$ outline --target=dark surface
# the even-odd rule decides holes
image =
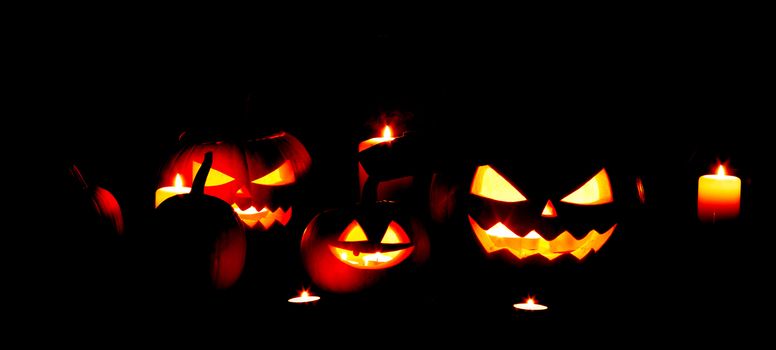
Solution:
[[[127,234],[111,244],[90,247],[62,245],[40,253],[44,301],[39,314],[49,316],[53,324],[65,321],[70,313],[88,314],[95,325],[118,324],[137,336],[175,322],[195,327],[240,325],[258,332],[268,322],[279,329],[304,324],[337,332],[352,324],[381,336],[380,330],[394,320],[414,334],[439,324],[438,335],[479,338],[492,325],[509,329],[552,334],[566,329],[577,339],[588,332],[627,332],[658,343],[672,335],[689,340],[715,335],[741,337],[760,329],[753,315],[767,314],[768,248],[759,242],[770,230],[755,225],[764,215],[765,163],[769,163],[767,130],[759,120],[773,111],[763,83],[773,77],[758,28],[746,26],[703,30],[679,26],[652,30],[620,24],[619,30],[549,32],[542,35],[420,31],[405,29],[367,31],[358,35],[333,33],[268,35],[219,31],[182,35],[165,28],[152,33],[126,33],[108,25],[107,31],[67,31],[47,37],[52,50],[65,45],[67,54],[41,70],[45,83],[36,86],[41,110],[59,118],[52,126],[56,159],[77,164],[88,180],[112,191],[123,208]],[[305,225],[323,209],[349,206],[357,201],[356,144],[379,133],[383,115],[426,138],[429,168],[440,171],[493,159],[531,163],[531,169],[562,168],[557,162],[570,154],[603,158],[645,180],[647,205],[629,207],[609,243],[583,262],[562,261],[552,264],[512,264],[483,256],[464,217],[458,215],[443,223],[430,223],[431,260],[401,281],[357,294],[338,295],[315,289],[303,270],[297,249]],[[169,304],[151,297],[153,288],[134,272],[133,260],[142,259],[131,246],[132,235],[146,229],[153,211],[153,197],[161,164],[174,150],[180,131],[205,127],[219,129],[279,127],[293,134],[307,147],[314,162],[310,172],[298,185],[304,194],[287,229],[250,233],[247,267],[235,288]],[[742,217],[734,222],[701,226],[695,217],[696,182],[718,159],[729,162],[743,181]],[[545,313],[518,313],[511,306],[531,294],[551,308]],[[89,250],[111,249],[110,263],[77,261],[67,266],[67,256],[94,253]],[[324,298],[313,305],[292,305],[284,301],[306,286]],[[490,341],[504,341],[495,332]]]

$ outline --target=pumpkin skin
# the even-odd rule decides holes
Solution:
[[[146,244],[153,245],[158,265],[159,277],[173,288],[194,288],[194,290],[221,289],[229,288],[237,282],[243,270],[247,247],[244,226],[232,208],[224,200],[201,193],[212,162],[212,153],[208,152],[197,174],[191,193],[174,196],[167,199],[156,208],[154,221],[155,233]]]
[[[83,177],[79,169],[76,165],[70,164],[67,171],[69,180],[66,188],[68,188],[68,196],[73,200],[68,205],[80,212],[78,214],[82,215],[84,219],[83,225],[93,226],[89,231],[111,236],[121,236],[124,231],[124,223],[121,208],[118,202],[111,192],[99,186],[89,186]]]
[[[373,286],[386,277],[417,266],[427,260],[429,252],[429,243],[425,227],[421,221],[406,212],[395,202],[383,201],[347,209],[334,209],[323,212],[314,217],[305,230],[301,240],[301,253],[304,265],[313,282],[318,286],[328,291],[339,293],[347,293],[359,291]]]
[[[292,215],[292,201],[293,185],[309,168],[311,161],[307,149],[293,136],[285,132],[279,132],[272,135],[260,138],[245,140],[224,139],[220,141],[191,143],[182,147],[163,168],[158,188],[172,185],[176,176],[180,175],[183,186],[190,187],[194,176],[200,166],[200,161],[207,152],[214,153],[214,162],[205,184],[205,194],[216,197],[228,203],[238,215],[248,229],[268,230],[277,223],[283,226],[287,225]]]

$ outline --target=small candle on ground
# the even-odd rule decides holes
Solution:
[[[288,302],[293,303],[307,303],[315,301],[320,300],[320,296],[315,296],[310,294],[307,290],[303,290],[298,297],[294,297],[289,299]]]

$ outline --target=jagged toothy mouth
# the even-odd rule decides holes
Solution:
[[[253,228],[260,223],[264,229],[269,229],[275,222],[279,222],[283,226],[287,225],[292,215],[292,209],[290,206],[287,211],[280,207],[279,207],[273,211],[265,207],[258,211],[253,205],[243,211],[235,202],[231,206],[241,219],[249,228]]]
[[[592,230],[581,239],[577,239],[566,230],[552,240],[547,240],[534,230],[522,237],[516,234],[500,221],[488,229],[484,229],[469,215],[469,221],[476,236],[488,254],[503,249],[509,250],[513,255],[520,259],[539,254],[550,261],[564,254],[570,254],[580,260],[589,254],[591,250],[598,251],[609,238],[616,228],[616,224],[603,233]]]

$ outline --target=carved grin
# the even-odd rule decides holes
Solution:
[[[292,213],[292,209],[290,206],[287,211],[280,207],[279,207],[272,211],[266,207],[259,211],[253,205],[243,211],[235,202],[231,206],[243,222],[250,228],[254,228],[259,222],[265,229],[269,229],[275,222],[279,222],[281,225],[286,226],[291,217]]]
[[[411,254],[414,248],[411,244],[391,244],[360,242],[337,242],[329,245],[330,250],[340,261],[344,262],[353,267],[361,269],[381,269],[393,266],[401,262]]]
[[[487,230],[482,228],[472,217],[468,216],[475,235],[488,254],[499,250],[506,249],[519,259],[539,254],[550,260],[554,259],[563,254],[571,254],[581,261],[591,250],[598,251],[613,233],[617,225],[615,224],[604,233],[600,233],[592,229],[587,235],[580,239],[574,238],[568,231],[564,231],[554,239],[549,241],[543,238],[539,232],[531,231],[522,238],[500,222]]]

